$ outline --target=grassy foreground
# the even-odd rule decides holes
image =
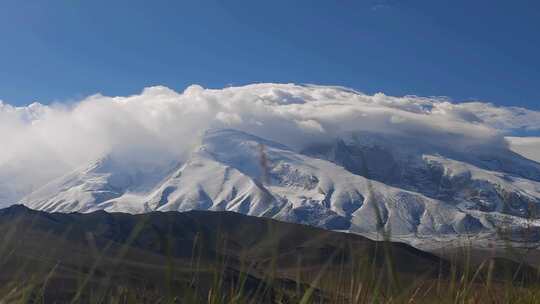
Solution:
[[[0,303],[485,303],[540,303],[540,287],[537,270],[525,264],[497,258],[471,259],[471,253],[466,249],[443,259],[402,244],[372,241],[358,236],[234,214],[213,212],[159,213],[138,216],[100,212],[88,215],[72,214],[47,214],[20,207],[0,210]]]

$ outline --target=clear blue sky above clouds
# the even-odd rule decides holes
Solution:
[[[367,93],[382,92],[393,95],[415,94],[424,96],[443,95],[459,101],[477,99],[503,105],[515,105],[540,110],[540,1],[428,0],[309,0],[303,1],[283,0],[261,1],[220,0],[166,1],[83,1],[79,0],[43,1],[0,0],[0,100],[21,105],[35,101],[48,102],[73,100],[98,92],[108,95],[126,95],[140,92],[143,87],[160,84],[179,90],[193,83],[216,88],[255,82],[289,82],[345,85]]]

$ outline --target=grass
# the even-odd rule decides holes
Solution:
[[[0,303],[207,303],[211,304],[286,303],[330,303],[334,304],[385,303],[446,303],[451,304],[486,303],[540,303],[540,283],[538,271],[519,259],[520,251],[507,246],[508,255],[519,262],[492,257],[484,252],[479,257],[469,244],[444,255],[444,260],[390,242],[391,230],[385,230],[378,206],[374,204],[374,217],[377,221],[382,242],[360,240],[335,233],[266,220],[235,217],[222,222],[219,216],[203,223],[189,217],[180,219],[171,214],[138,216],[134,225],[128,224],[136,217],[127,215],[107,216],[100,214],[84,217],[79,215],[59,216],[42,214],[30,220],[25,215],[0,226]],[[231,229],[239,220],[244,222],[238,229]],[[504,238],[505,228],[499,234]]]
[[[7,278],[3,277],[0,289],[0,303],[239,303],[457,303],[540,303],[540,287],[537,274],[514,263],[489,258],[479,264],[473,264],[467,246],[448,261],[440,259],[440,266],[437,272],[397,271],[394,248],[390,242],[380,242],[368,252],[358,252],[350,242],[323,255],[327,258],[320,263],[306,262],[300,254],[294,267],[281,267],[282,254],[277,248],[266,260],[250,261],[250,253],[224,254],[208,257],[209,247],[215,252],[234,252],[234,244],[226,233],[219,233],[216,239],[205,241],[202,232],[196,235],[187,261],[177,259],[174,254],[174,240],[168,231],[161,236],[165,246],[164,254],[159,256],[164,267],[153,270],[149,267],[137,268],[139,272],[130,273],[129,267],[139,267],[133,258],[133,244],[142,232],[147,223],[142,219],[120,245],[112,241],[101,245],[90,233],[86,241],[90,252],[85,252],[79,263],[80,271],[71,274],[63,270],[72,262],[68,261],[29,258],[25,252],[19,253],[16,227],[4,232],[0,244],[0,268],[11,275]],[[49,232],[47,241],[53,252],[67,248],[62,242],[71,243],[67,232],[58,237]],[[160,278],[157,285],[140,268]],[[137,281],[138,276],[149,278],[145,281]],[[277,234],[273,227],[269,227],[270,234]],[[418,265],[408,265],[413,269]]]

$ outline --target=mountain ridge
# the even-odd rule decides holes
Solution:
[[[26,282],[27,276],[47,282],[42,290],[49,302],[68,302],[81,292],[84,299],[97,290],[107,292],[110,284],[158,295],[168,291],[180,294],[199,291],[203,297],[207,295],[219,270],[224,289],[235,285],[243,276],[248,276],[245,287],[248,292],[254,292],[260,288],[270,288],[267,292],[274,293],[273,287],[291,294],[297,289],[308,290],[318,272],[343,275],[343,265],[358,265],[359,259],[368,261],[366,265],[383,274],[387,266],[384,259],[392,257],[397,262],[393,269],[403,282],[409,282],[418,275],[430,278],[448,274],[448,263],[432,254],[424,252],[402,243],[384,243],[372,241],[359,235],[340,233],[308,226],[243,215],[235,212],[190,211],[186,212],[154,212],[137,215],[99,211],[88,213],[50,213],[29,209],[21,204],[0,210],[0,252],[9,254],[0,255],[1,274],[0,283],[6,284]],[[272,267],[276,271],[270,280],[268,273]],[[385,281],[391,281],[387,276],[376,276]],[[316,289],[316,297],[321,296],[322,290]],[[296,276],[300,270],[302,277]]]
[[[312,225],[328,229],[349,231],[377,238],[383,231],[391,231],[393,237],[421,247],[430,241],[482,235],[486,238],[496,238],[497,227],[509,224],[519,230],[529,223],[522,213],[527,212],[522,205],[539,202],[540,183],[493,171],[477,168],[473,165],[437,156],[421,156],[417,161],[397,163],[412,177],[403,179],[408,182],[408,187],[360,172],[364,168],[348,168],[339,162],[343,159],[325,159],[324,155],[311,156],[309,151],[297,152],[283,145],[235,129],[215,129],[205,133],[200,145],[188,159],[165,173],[161,171],[147,192],[133,193],[130,182],[134,180],[130,173],[114,176],[120,172],[136,172],[135,176],[142,173],[135,168],[110,172],[102,169],[108,166],[93,165],[49,184],[48,196],[36,192],[22,200],[25,205],[39,210],[68,212],[77,211],[87,212],[99,210],[143,213],[156,210],[163,211],[211,210],[218,211],[232,211],[250,215],[270,217],[280,220]],[[387,166],[388,160],[370,160],[371,155],[381,155],[380,150],[365,157],[366,147],[358,144],[350,149],[359,149],[362,158],[352,154],[344,156],[360,167],[364,164]],[[449,183],[447,190],[452,200],[423,194],[432,184],[439,187],[442,182]],[[419,170],[434,161],[438,180],[433,181],[431,165]],[[396,155],[406,160],[411,158],[401,151]],[[502,190],[509,193],[506,199],[500,195]],[[470,192],[477,186],[481,192]],[[415,185],[414,178],[420,181]],[[390,149],[387,153],[396,153]],[[152,172],[155,168],[146,169]],[[462,193],[470,195],[470,199]]]

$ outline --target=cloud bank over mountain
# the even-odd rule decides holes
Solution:
[[[143,163],[181,161],[187,157],[207,129],[228,128],[236,129],[282,143],[298,151],[308,145],[329,141],[336,137],[356,132],[371,132],[395,135],[466,149],[472,147],[504,147],[508,144],[503,137],[517,130],[540,131],[540,112],[516,107],[499,107],[489,103],[476,102],[454,103],[443,98],[428,98],[412,96],[394,97],[383,94],[368,95],[341,87],[285,84],[255,84],[215,90],[193,85],[181,93],[162,86],[145,88],[140,94],[126,97],[110,97],[97,94],[75,103],[46,105],[35,103],[25,107],[15,107],[0,101],[0,136],[2,140],[0,152],[0,203],[13,201],[50,180],[103,155],[116,155],[121,161]]]

